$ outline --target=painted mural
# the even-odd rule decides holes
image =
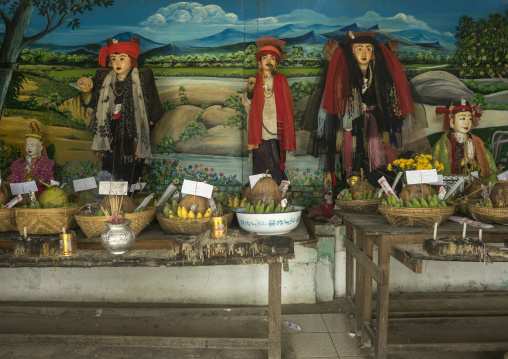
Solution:
[[[150,133],[153,160],[144,167],[143,179],[153,191],[161,193],[169,183],[181,184],[184,179],[207,180],[222,191],[239,191],[252,173],[251,153],[247,149],[247,114],[241,99],[249,78],[257,72],[255,40],[264,35],[285,40],[287,56],[276,69],[287,78],[294,101],[296,140],[296,151],[287,154],[286,171],[295,192],[300,191],[302,204],[310,205],[321,197],[324,172],[319,160],[306,153],[311,133],[306,116],[320,99],[315,99],[323,83],[322,75],[326,60],[322,48],[329,38],[339,41],[349,31],[375,31],[380,42],[397,41],[396,55],[404,65],[416,104],[417,135],[433,144],[441,136],[443,119],[435,115],[435,106],[445,106],[458,99],[465,98],[480,106],[484,112],[479,126],[474,131],[496,155],[498,162],[507,158],[508,145],[492,144],[492,137],[496,131],[508,131],[508,7],[505,0],[492,0],[480,2],[439,1],[435,0],[410,4],[406,1],[354,1],[232,1],[179,2],[164,0],[35,1],[22,1],[3,1],[0,8],[3,21],[0,28],[3,43],[0,49],[0,106],[3,110],[0,126],[0,168],[3,179],[8,176],[10,163],[23,155],[25,133],[30,121],[37,119],[45,136],[48,156],[57,162],[56,179],[66,182],[89,176],[101,177],[101,164],[91,150],[90,115],[82,108],[77,80],[82,77],[93,77],[98,67],[98,55],[107,38],[128,42],[132,35],[140,38],[141,54],[138,60],[141,69],[151,68],[165,114]],[[8,20],[14,17],[28,21]],[[507,132],[498,135],[508,137]]]

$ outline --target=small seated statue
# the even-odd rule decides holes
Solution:
[[[36,122],[32,121],[25,136],[25,151],[26,157],[13,162],[10,168],[12,172],[8,178],[8,182],[15,183],[28,182],[34,180],[36,183],[39,190],[35,193],[40,194],[45,188],[44,183],[49,184],[54,178],[54,166],[55,162],[47,157],[42,134]]]
[[[481,139],[471,133],[472,128],[477,126],[481,113],[474,108],[469,101],[463,99],[458,102],[454,102],[447,108],[440,107],[436,108],[436,115],[444,114],[443,128],[444,132],[442,136],[432,148],[433,159],[445,165],[442,174],[446,175],[459,174],[468,174],[473,171],[478,170],[481,178],[485,178],[497,170],[494,158]]]

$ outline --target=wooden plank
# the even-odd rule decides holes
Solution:
[[[383,273],[375,263],[369,258],[360,250],[358,248],[355,244],[350,241],[344,241],[345,249],[350,252],[353,257],[362,265],[363,265],[371,277],[378,282],[381,282],[383,279]]]
[[[282,266],[280,262],[269,264],[269,285],[268,298],[269,302],[268,315],[268,319],[269,323],[268,328],[268,359],[281,359],[281,282],[281,276]]]
[[[505,352],[508,351],[508,342],[469,342],[467,343],[435,343],[413,344],[390,344],[386,347],[389,353],[412,353],[439,352],[465,352],[469,353],[474,352],[497,351]]]
[[[399,246],[394,244],[392,244],[391,252],[391,256],[398,260],[401,263],[411,270],[415,273],[420,274],[422,273],[422,261],[417,259],[412,258],[407,255],[406,251]]]
[[[60,345],[64,344],[69,346],[76,345],[99,346],[128,347],[144,347],[163,348],[167,347],[176,348],[201,348],[230,349],[238,348],[245,349],[268,349],[268,340],[265,338],[206,338],[198,337],[194,338],[184,337],[167,337],[145,336],[122,336],[100,335],[76,335],[24,334],[0,334],[0,345]]]

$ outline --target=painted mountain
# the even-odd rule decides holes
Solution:
[[[234,29],[228,28],[216,34],[202,38],[188,41],[176,42],[176,44],[182,45],[188,47],[204,47],[209,48],[214,47],[218,47],[240,43],[245,42],[254,42],[257,38],[257,36],[249,34],[245,32],[236,30]]]

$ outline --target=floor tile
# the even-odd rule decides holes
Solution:
[[[301,328],[301,332],[312,333],[327,333],[328,331],[324,321],[320,314],[288,314],[282,316],[282,320],[285,321],[296,324]],[[289,328],[284,328],[283,333],[294,333],[295,329]]]
[[[341,332],[345,332],[349,329],[353,328],[352,319],[347,318],[346,314],[333,314],[323,313],[322,317],[325,323],[327,329],[329,333]]]
[[[337,353],[329,334],[327,333],[309,333],[301,332],[297,334],[282,334],[282,350],[284,359],[295,358],[295,359],[310,358],[337,358]]]
[[[357,336],[352,337],[346,332],[342,332],[338,333],[330,333],[333,343],[339,356],[339,357],[346,356],[357,356],[368,355],[373,350],[370,348],[362,348]]]

